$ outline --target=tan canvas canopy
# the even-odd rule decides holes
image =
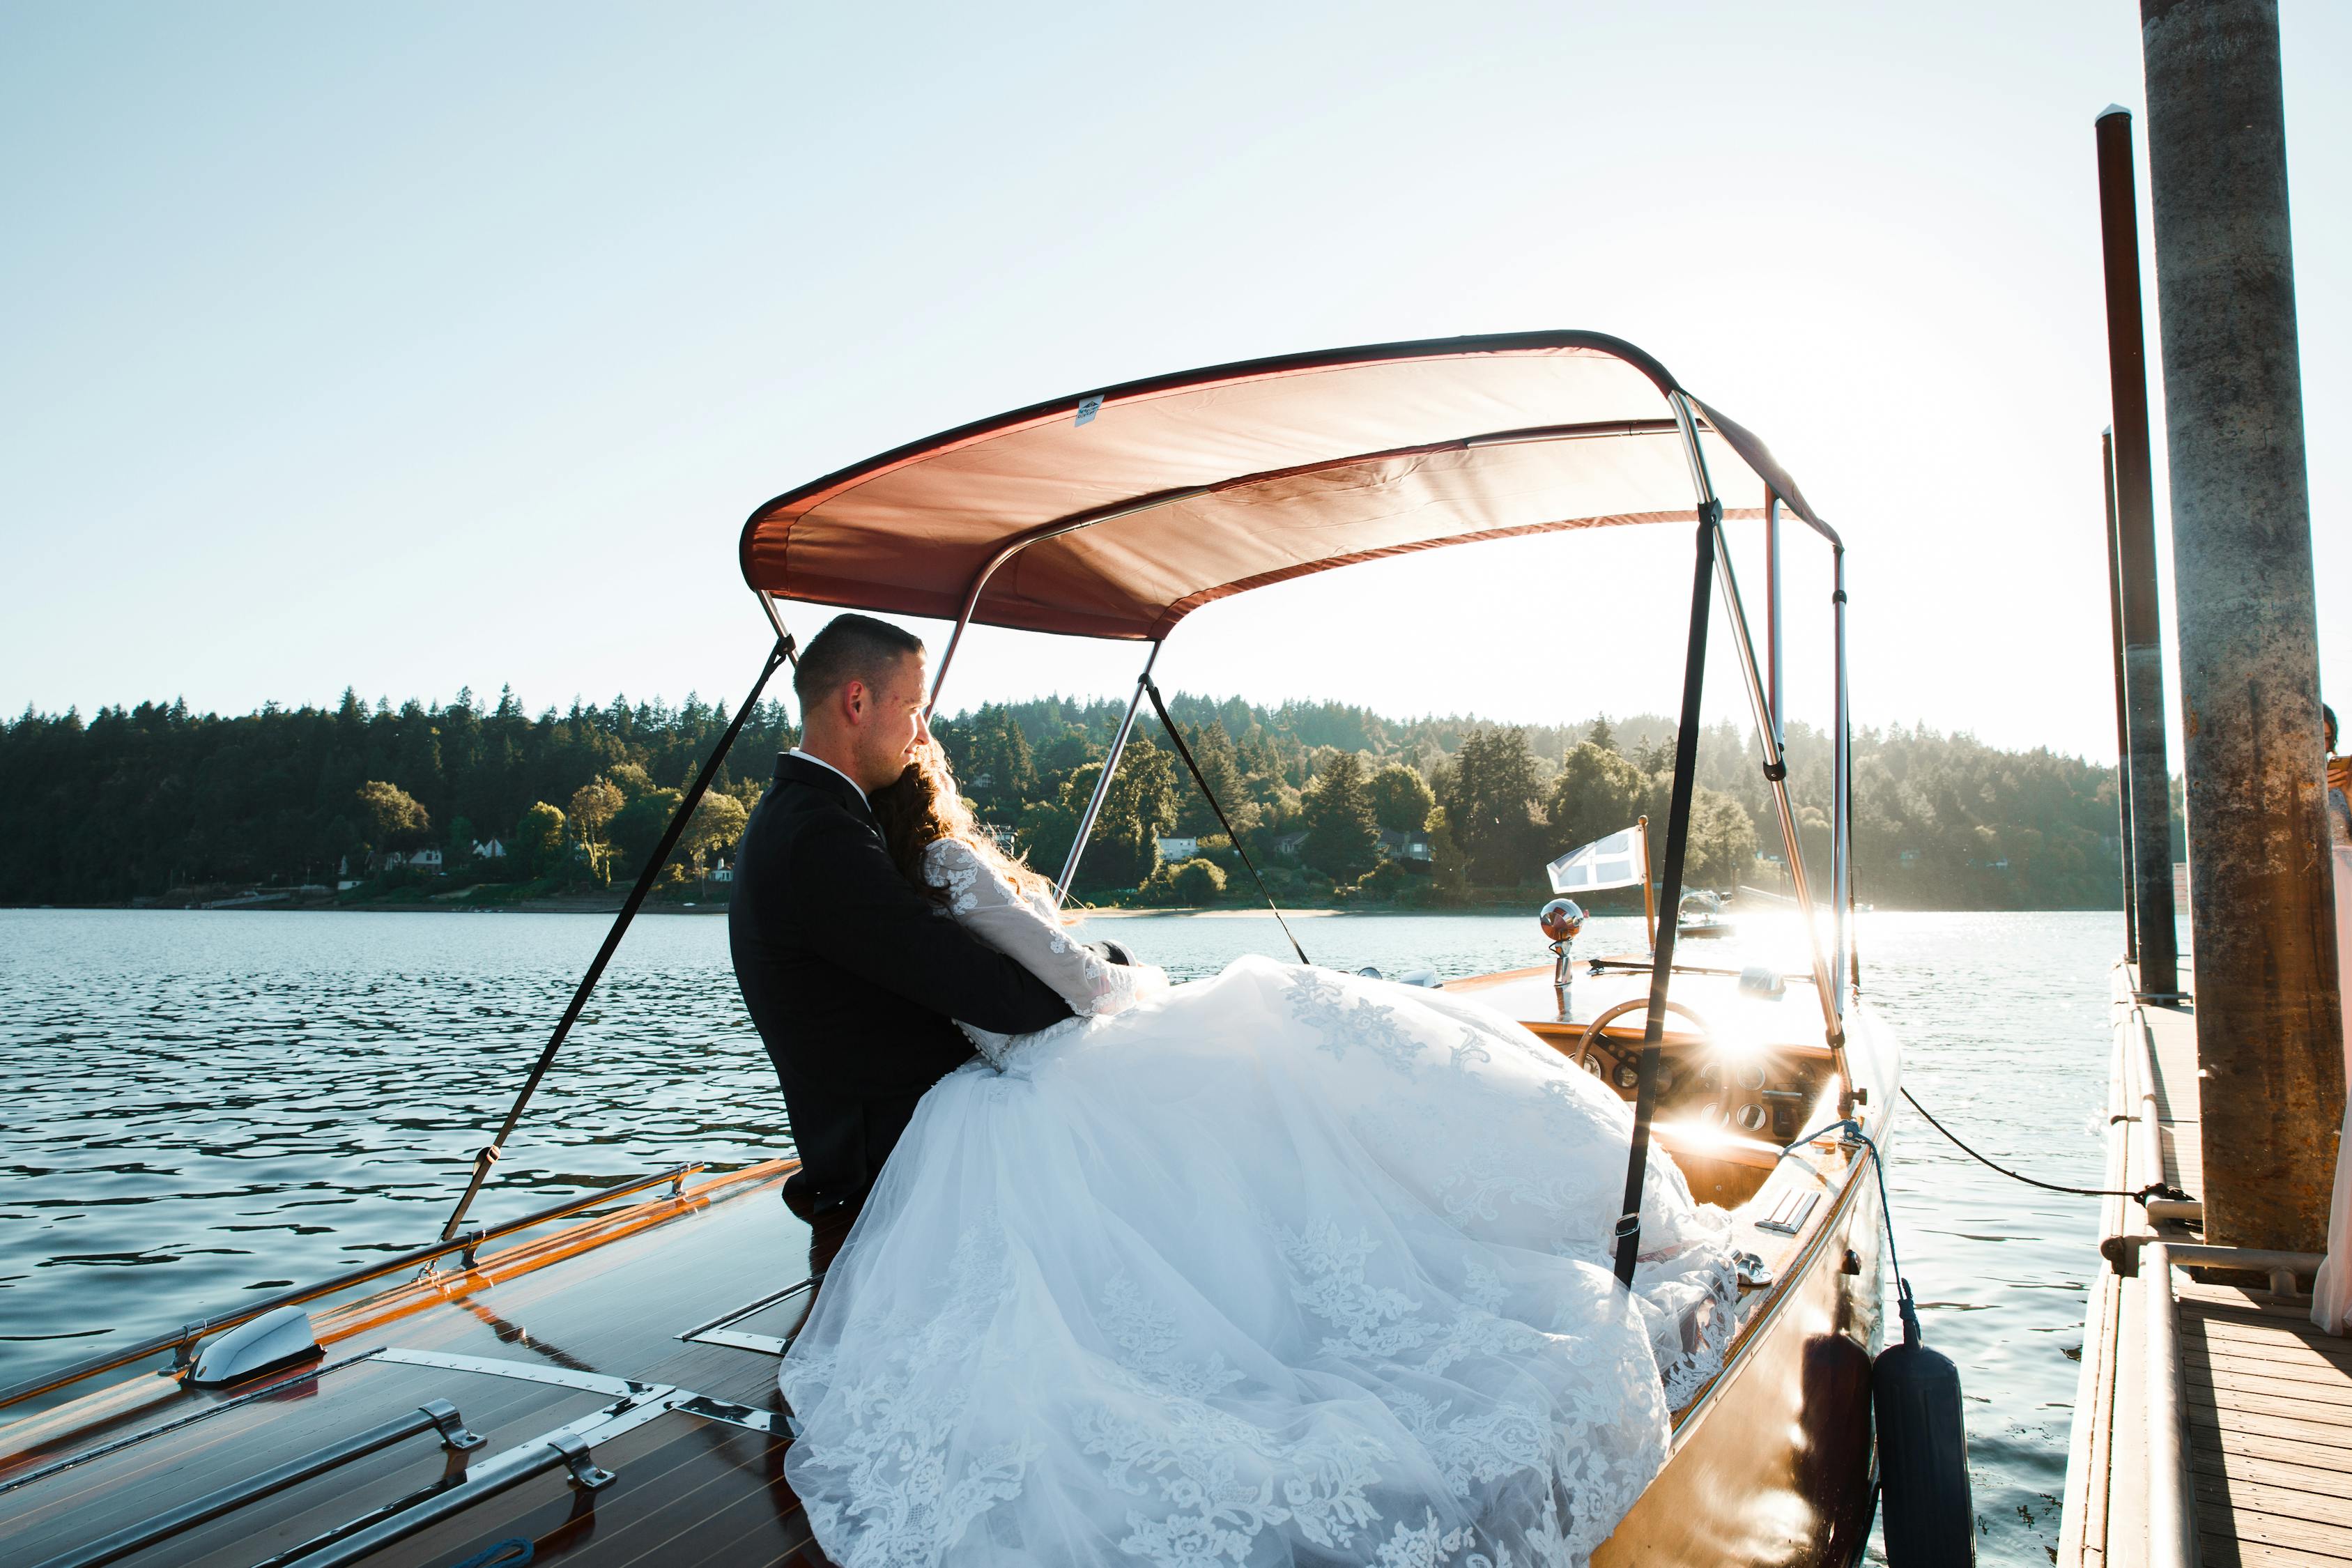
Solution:
[[[1588,527],[1696,519],[1694,483],[1668,395],[1688,397],[1726,515],[1759,516],[1768,494],[1836,542],[1760,441],[1682,389],[1664,367],[1634,346],[1597,333],[1550,331],[1365,346],[1211,367],[1044,403],[908,445],[786,493],[756,510],[740,535],[746,582],[774,596],[838,606],[1101,637],[1157,640],[1193,608],[1239,592],[1350,563],[1456,543]]]

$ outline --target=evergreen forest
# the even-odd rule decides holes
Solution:
[[[173,703],[21,716],[0,729],[0,903],[76,905],[207,901],[278,889],[296,900],[494,902],[610,894],[643,867],[729,714],[697,699],[528,711],[509,690],[487,705],[467,691],[442,707],[359,700],[223,717]],[[1452,907],[1522,901],[1543,891],[1546,861],[1648,814],[1661,862],[1675,735],[1668,721],[1643,715],[1558,726],[1500,724],[1457,717],[1397,720],[1342,703],[1262,704],[1175,694],[1170,710],[1241,844],[1286,901]],[[2114,770],[2046,750],[2001,751],[1966,736],[1898,727],[1858,732],[1853,765],[1856,897],[1883,907],[1962,909],[2114,908],[2120,902]],[[1044,699],[966,710],[934,726],[982,819],[1048,875],[1058,875],[1125,709],[1108,700]],[[1255,898],[1234,842],[1147,710],[1111,785],[1081,867],[1076,892],[1096,902],[1197,905]],[[1725,723],[1703,733],[1687,886],[1787,890],[1778,818],[1751,736]],[[663,873],[664,898],[723,900],[726,861],[792,730],[781,702],[757,709]],[[1831,750],[1825,734],[1799,725],[1788,736],[1789,775],[1809,866],[1826,866]]]

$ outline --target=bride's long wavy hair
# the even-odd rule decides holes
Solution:
[[[941,748],[934,741],[921,746],[896,781],[873,794],[868,800],[894,863],[908,881],[944,906],[949,900],[948,890],[932,886],[922,874],[923,851],[936,839],[951,837],[964,844],[983,862],[998,871],[1024,895],[1042,895],[1050,902],[1054,885],[1022,860],[1004,854],[991,837],[981,830],[952,774]]]

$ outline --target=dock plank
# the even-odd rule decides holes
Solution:
[[[2241,1431],[2219,1431],[2209,1424],[2200,1431],[2192,1429],[2192,1464],[2211,1458],[2216,1463],[2231,1457],[2274,1461],[2309,1469],[2322,1469],[2352,1476],[2352,1452],[2293,1438]]]
[[[2200,1529],[2200,1556],[2205,1568],[2337,1568],[2346,1559],[2337,1555],[2318,1553],[2255,1542],[2243,1542]]]
[[[2199,1474],[2194,1478],[2200,1512],[2219,1504],[2231,1512],[2251,1511],[2302,1520],[2344,1531],[2345,1550],[2352,1552],[2352,1500],[2289,1487]]]
[[[2252,1455],[2233,1447],[2216,1447],[2198,1448],[2191,1459],[2193,1472],[2200,1476],[2216,1476],[2259,1484],[2274,1485],[2352,1500],[2352,1456],[2339,1456],[2345,1462],[2332,1468],[2305,1462],[2305,1450],[2293,1449],[2295,1458]]]
[[[2326,1340],[2299,1340],[2273,1330],[2227,1326],[2217,1331],[2203,1331],[2211,1325],[2183,1325],[2182,1347],[2184,1355],[2207,1357],[2218,1361],[2293,1364],[2332,1373],[2352,1382],[2352,1347],[2337,1350]]]
[[[2183,1359],[2189,1386],[2245,1394],[2263,1401],[2266,1408],[2273,1403],[2307,1411],[2311,1419],[2340,1419],[2352,1424],[2352,1382],[2316,1376],[2284,1376],[2257,1375],[2243,1363],[2215,1364]],[[2337,1410],[2336,1415],[2321,1415],[2322,1408]],[[2276,1367],[2281,1363],[2263,1363],[2253,1366]]]
[[[2322,1560],[2338,1563],[2352,1561],[2352,1538],[2344,1528],[2242,1508],[2208,1508],[2200,1498],[2199,1507],[2200,1531],[2231,1536],[2242,1543],[2258,1542],[2309,1553]]]
[[[2314,1439],[2333,1445],[2352,1446],[2352,1407],[2305,1402],[2286,1403],[2276,1394],[2200,1383],[2192,1374],[2189,1382],[2189,1404],[2192,1415],[2200,1411],[2219,1412],[2216,1425],[2235,1426],[2239,1417],[2287,1419],[2323,1436]]]
[[[2189,1404],[2188,1415],[2193,1442],[2202,1443],[2195,1429],[2223,1430],[2234,1434],[2274,1439],[2333,1452],[2347,1447],[2347,1429],[2343,1425],[2317,1423],[2260,1410],[2235,1409],[2217,1411],[2212,1405],[2191,1399]]]

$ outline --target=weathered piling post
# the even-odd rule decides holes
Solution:
[[[2132,933],[2143,993],[2168,996],[2179,991],[2161,637],[2154,538],[2151,458],[2130,112],[2110,106],[2095,121],[2113,419],[2113,475],[2116,497],[2118,589],[2121,595],[2126,749],[2119,769],[2129,800]]]
[[[2141,0],[2181,674],[2207,1237],[2215,1243],[2300,1251],[2324,1247],[2344,1079],[2324,794],[2315,601],[2284,147],[2279,33],[2275,0]],[[2156,926],[2144,889],[2140,937],[2144,954]]]
[[[2102,434],[2103,477],[2105,484],[2108,583],[2111,615],[2111,643],[2118,742],[2117,793],[2122,899],[2125,920],[2125,959],[2134,963],[2138,960],[2132,820],[2128,774],[2130,751],[2118,529],[2112,429]]]

